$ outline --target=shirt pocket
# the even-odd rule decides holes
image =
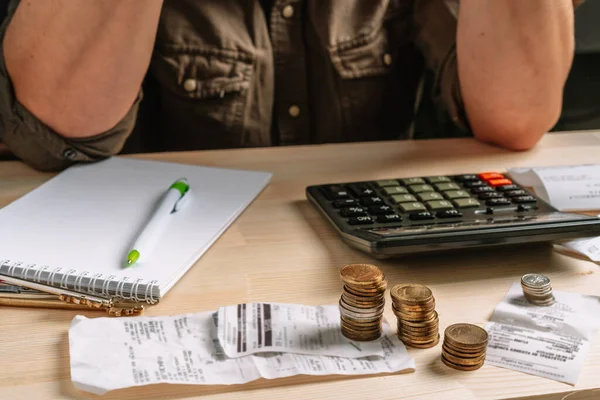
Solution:
[[[343,120],[343,132],[346,140],[354,141],[361,140],[380,140],[402,138],[407,134],[407,129],[412,119],[416,90],[422,68],[420,56],[411,43],[408,22],[409,17],[406,12],[390,9],[380,21],[365,20],[367,33],[345,41],[341,41],[328,47],[328,53],[335,72],[336,88]]]
[[[152,72],[159,84],[161,97],[160,108],[163,136],[163,147],[168,150],[203,149],[223,148],[244,146],[244,123],[253,73],[254,55],[237,50],[206,48],[184,45],[165,45],[155,52],[151,66]]]

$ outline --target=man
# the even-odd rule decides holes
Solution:
[[[135,127],[136,132],[126,144],[131,150],[148,151],[279,145],[406,138],[411,123],[419,81],[426,65],[435,72],[434,96],[445,113],[461,128],[471,130],[478,139],[516,150],[530,149],[555,123],[560,113],[563,87],[572,62],[573,46],[573,0],[460,0],[460,6],[448,0],[156,0],[106,0],[84,1],[60,0],[13,2],[1,32],[3,56],[0,60],[0,117],[3,141],[19,157],[39,169],[60,169],[76,161],[90,161],[117,153]]]

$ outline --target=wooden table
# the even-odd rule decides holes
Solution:
[[[316,305],[336,303],[342,291],[337,269],[345,263],[374,262],[369,257],[346,246],[305,199],[304,188],[312,184],[443,174],[504,170],[509,167],[593,163],[600,162],[600,132],[550,134],[531,152],[512,153],[468,139],[409,142],[389,142],[143,155],[139,157],[193,164],[270,171],[274,172],[273,182],[238,220],[158,305],[149,309],[146,315],[162,315],[213,310],[222,305],[255,301],[291,302]],[[600,398],[600,343],[594,343],[576,387],[491,366],[472,372],[453,371],[440,362],[440,345],[428,350],[408,349],[418,365],[415,373],[350,378],[301,376],[271,381],[261,380],[240,386],[203,386],[157,385],[109,392],[104,399],[188,399],[314,399],[318,398],[359,399],[563,399],[576,400]],[[559,254],[546,245],[504,250],[466,251],[462,254],[413,256],[402,259],[375,262],[384,271],[390,285],[409,282],[427,284],[436,296],[441,330],[452,323],[463,322],[484,324],[511,284],[526,272],[541,272],[549,276],[555,289],[598,295],[600,291],[600,270],[596,264]],[[74,389],[70,381],[67,331],[75,311],[13,308],[0,308],[0,399],[83,399],[97,397]],[[36,172],[18,162],[0,162],[0,207],[15,200],[52,176]],[[388,301],[384,315],[390,321],[395,321]],[[101,316],[96,312],[86,312],[87,316]]]

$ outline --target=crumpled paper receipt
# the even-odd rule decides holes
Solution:
[[[336,343],[336,335],[329,333],[340,330],[338,306],[305,306],[271,303],[253,303],[244,305],[251,309],[264,311],[264,305],[277,309],[268,323],[263,321],[261,332],[264,341],[265,328],[270,328],[275,344],[280,339],[294,338],[293,326],[302,327],[296,333],[297,342],[284,341],[280,343],[283,347],[267,346],[254,348],[251,354],[228,357],[218,338],[218,331],[224,324],[232,325],[226,318],[219,321],[219,312],[208,312],[161,317],[99,318],[90,319],[82,316],[75,316],[69,330],[71,377],[73,384],[79,389],[98,394],[117,389],[158,383],[219,385],[240,384],[261,378],[274,379],[301,374],[310,375],[356,375],[415,371],[414,361],[408,354],[405,347],[388,324],[384,322],[384,334],[379,340],[367,343],[349,341],[340,334]],[[243,335],[241,330],[236,345],[243,346],[245,340],[258,340],[247,331]],[[312,338],[309,328],[311,321],[314,327]],[[286,352],[275,352],[275,348],[283,348]]]
[[[520,283],[513,283],[505,298],[496,308],[491,318],[492,322],[485,325],[489,335],[489,340],[486,355],[486,364],[514,370],[574,385],[577,382],[591,343],[600,327],[600,298],[576,293],[553,291],[555,302],[552,306],[542,307],[530,304],[524,296]]]

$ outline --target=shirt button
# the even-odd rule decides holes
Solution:
[[[300,110],[299,106],[295,105],[291,105],[288,110],[288,114],[293,118],[297,118],[300,114]]]
[[[387,66],[391,66],[393,61],[392,58],[391,54],[387,53],[383,55],[383,63]]]
[[[196,90],[197,88],[197,81],[194,79],[186,79],[183,84],[184,89],[188,92],[192,92]]]
[[[294,9],[292,5],[286,5],[282,10],[282,16],[287,19],[291,18],[294,14]]]
[[[74,150],[70,148],[66,148],[63,152],[62,155],[64,159],[70,160],[74,160],[77,156],[77,152]]]

